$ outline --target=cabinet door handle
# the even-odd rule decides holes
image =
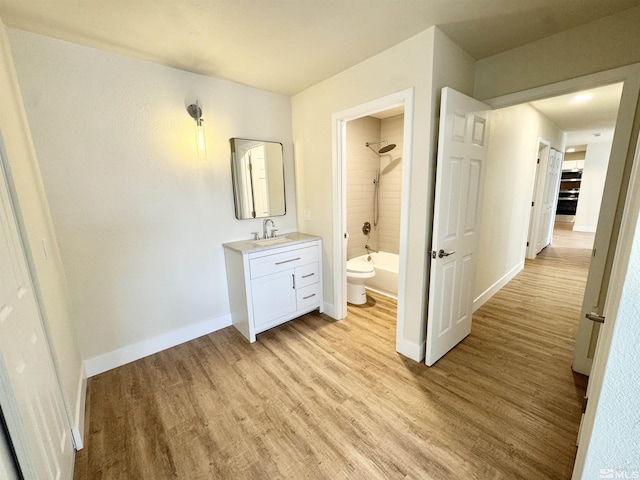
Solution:
[[[304,300],[314,297],[316,295],[314,292],[313,294],[303,297],[303,301]]]
[[[311,274],[303,275],[302,278],[307,278],[312,276],[316,274],[314,273],[309,273]]]
[[[283,261],[277,262],[276,261],[275,265],[279,265],[295,261],[300,260],[300,257],[296,257],[298,258],[295,258]]]
[[[293,289],[297,288],[295,286],[295,274],[292,274],[292,289]]]

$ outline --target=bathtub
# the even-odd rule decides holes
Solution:
[[[366,262],[369,261],[373,264],[376,275],[372,278],[366,281],[365,287],[377,292],[391,297],[397,300],[399,261],[399,255],[385,252],[378,253],[371,253],[371,255],[363,255],[356,258]],[[370,256],[371,260],[367,260]]]

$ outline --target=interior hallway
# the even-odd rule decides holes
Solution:
[[[526,269],[475,313],[472,334],[430,369],[395,353],[395,302],[374,294],[363,307],[349,307],[348,319],[337,323],[323,315],[311,314],[259,335],[256,344],[248,344],[233,326],[89,379],[85,449],[77,454],[75,479],[345,478],[512,479],[570,478],[586,377],[571,373],[573,341],[590,255],[587,235],[557,229],[553,244],[526,265]]]

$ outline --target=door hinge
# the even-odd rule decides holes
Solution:
[[[592,253],[592,257],[595,257],[596,255],[596,248],[593,248]]]
[[[526,246],[528,247],[530,243],[528,242],[526,242]]]
[[[540,158],[537,159],[537,164],[541,163],[540,162]]]
[[[535,202],[532,202],[531,204],[532,208],[535,204]]]
[[[588,401],[588,397],[586,396],[583,397],[582,408],[582,413],[585,414],[586,412]]]

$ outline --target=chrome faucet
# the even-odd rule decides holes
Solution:
[[[368,254],[372,253],[379,253],[379,251],[375,250],[373,250],[368,244],[364,246]]]
[[[267,226],[270,221],[272,227],[275,227],[275,224],[273,220],[269,218],[268,218],[263,221],[263,238],[268,238],[267,233]],[[271,233],[271,237],[272,237],[276,236],[274,235],[276,230],[272,229]]]

